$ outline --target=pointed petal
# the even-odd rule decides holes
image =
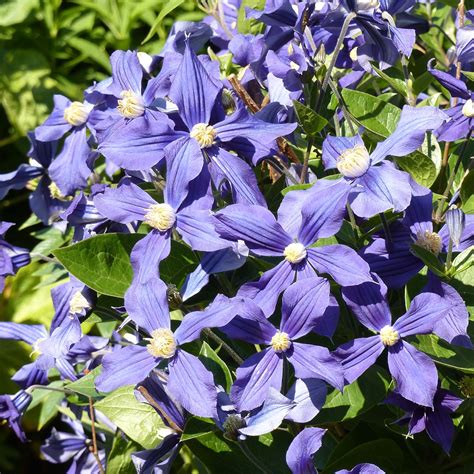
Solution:
[[[274,312],[279,296],[295,279],[295,271],[292,265],[286,261],[282,261],[272,269],[264,273],[257,282],[248,283],[242,286],[238,292],[238,296],[245,297],[253,300],[262,310],[268,318]]]
[[[471,95],[467,88],[466,84],[461,80],[456,78],[449,74],[445,72],[430,68],[429,67],[429,72],[439,81],[442,86],[449,90],[453,97],[458,97],[467,100],[471,99]]]
[[[210,165],[215,169],[215,173],[228,181],[232,187],[233,196],[235,201],[262,206],[266,206],[266,202],[259,188],[255,174],[250,166],[242,159],[217,146],[206,149],[207,154],[211,161]],[[215,183],[216,187],[220,188],[221,183]]]
[[[42,339],[47,337],[47,333],[43,325],[29,325],[10,322],[0,322],[0,339],[17,340],[26,342],[28,344],[33,345],[38,339]]]
[[[111,54],[110,60],[112,69],[112,74],[113,82],[110,89],[113,90],[117,97],[120,97],[120,93],[123,91],[132,91],[141,97],[143,71],[136,52],[132,51],[124,51],[118,50]]]
[[[374,282],[367,282],[356,286],[346,287],[342,289],[342,295],[344,300],[351,310],[356,316],[360,323],[368,328],[377,332],[385,326],[391,324],[391,314],[389,306],[381,290],[381,286]]]
[[[333,277],[336,282],[342,286],[353,286],[361,283],[373,281],[371,276],[369,267],[365,261],[352,249],[344,245],[337,244],[321,247],[308,249],[307,253],[308,258],[311,263],[319,273],[327,273]]]
[[[344,384],[344,378],[341,364],[337,360],[329,351],[327,348],[308,344],[296,343],[292,343],[292,351],[287,353],[288,361],[293,365],[295,372],[295,376],[302,379],[309,378],[316,378],[324,380],[333,386],[342,391]]]
[[[426,416],[426,432],[431,439],[442,447],[446,454],[449,454],[454,439],[455,431],[453,421],[448,414],[440,410],[436,410],[433,412],[428,412]]]
[[[95,380],[95,384],[97,389],[102,392],[110,392],[122,386],[138,383],[145,379],[153,368],[157,365],[158,361],[147,351],[146,347],[131,345],[119,349],[115,349],[112,353],[105,355],[102,362],[103,366],[102,372]]]
[[[172,100],[178,107],[180,115],[190,131],[194,125],[201,123],[209,124],[211,113],[217,98],[222,88],[222,84],[218,83],[215,79],[210,76],[202,64],[187,43],[181,64],[174,78],[169,94]]]
[[[267,397],[270,388],[280,391],[283,373],[283,359],[271,349],[267,349],[253,355],[245,361],[237,371],[237,377],[232,387],[231,392],[232,397],[239,411],[245,411],[254,409],[262,405]]]
[[[259,255],[282,256],[286,246],[292,242],[290,237],[277,222],[272,213],[264,207],[252,205],[234,204],[227,207],[215,214],[216,221],[215,226],[218,233],[225,239],[234,241],[243,240],[252,251]]]
[[[94,203],[98,211],[104,216],[113,221],[125,224],[137,221],[142,221],[150,206],[157,203],[151,196],[136,185],[129,178],[125,178],[120,183],[117,188],[105,187],[104,192],[94,195]]]
[[[10,190],[19,190],[24,188],[30,180],[32,180],[43,174],[44,172],[41,167],[26,165],[28,164],[21,164],[16,171],[8,173],[0,174],[0,201],[7,195]]]
[[[35,138],[42,142],[50,142],[54,140],[59,140],[63,135],[69,131],[72,127],[64,118],[64,112],[67,107],[71,105],[71,101],[62,95],[53,95],[54,104],[54,108],[51,114],[42,125],[38,126],[35,130]]]
[[[396,381],[398,392],[405,398],[417,404],[429,407],[433,407],[433,399],[436,392],[438,381],[438,377],[437,370],[432,360],[426,355],[419,351],[409,344],[401,340],[395,345],[389,348],[388,355],[388,364],[390,372]]]
[[[200,360],[196,357],[181,350],[178,350],[169,365],[169,371],[168,388],[170,392],[183,407],[189,412],[194,415],[209,418],[216,417],[217,393],[212,373],[206,369]]]
[[[288,287],[283,294],[282,305],[282,310],[281,331],[285,332],[293,339],[298,339],[312,330],[317,322],[323,315],[329,304],[330,286],[328,281],[319,277],[313,277],[297,281]]]
[[[322,438],[327,431],[319,428],[309,427],[300,432],[293,440],[288,449],[286,456],[286,461],[292,473],[293,474],[316,474],[317,472],[314,466],[312,458],[315,453],[319,450],[322,444]]]
[[[377,359],[383,351],[384,347],[380,340],[380,337],[377,335],[366,338],[362,338],[356,339],[340,346],[335,352],[336,357],[339,359],[342,365],[344,373],[344,377],[347,383],[352,383],[370,367],[375,364]]]
[[[422,144],[425,137],[425,132],[434,130],[440,127],[448,118],[446,114],[436,107],[413,107],[405,105],[402,110],[400,119],[394,132],[385,140],[379,143],[374,151],[371,155],[372,164],[376,164],[388,156],[403,157],[416,150]]]

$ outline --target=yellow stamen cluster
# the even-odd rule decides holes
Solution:
[[[122,99],[118,100],[118,110],[124,117],[129,118],[135,118],[139,117],[143,115],[145,110],[145,106],[142,97],[138,95],[134,92],[130,90],[126,90],[121,92]]]
[[[75,100],[73,103],[64,110],[63,116],[67,123],[73,126],[80,126],[86,122],[89,114],[89,108],[84,104]]]
[[[442,239],[437,233],[426,230],[423,232],[418,232],[417,237],[415,244],[427,250],[436,255],[438,255],[442,248]]]
[[[398,342],[400,338],[398,332],[392,326],[388,325],[383,327],[380,331],[379,335],[382,343],[386,346],[392,346]]]
[[[291,345],[291,340],[287,333],[279,331],[277,331],[271,340],[271,345],[272,349],[276,352],[283,352],[289,349]]]
[[[58,186],[53,182],[52,181],[48,187],[50,192],[50,194],[53,199],[57,199],[62,201],[66,201],[71,199],[71,197],[68,197],[62,194],[62,193]]]
[[[151,338],[146,338],[150,343],[146,346],[149,353],[153,356],[157,358],[169,358],[173,357],[176,351],[177,345],[173,334],[171,330],[166,328],[161,328],[155,330],[151,332]]]
[[[300,243],[296,242],[288,245],[284,250],[284,255],[286,260],[291,263],[295,264],[300,262],[306,258],[307,252],[305,246]]]
[[[75,314],[81,313],[84,310],[86,310],[90,308],[90,304],[84,296],[80,291],[77,291],[73,296],[70,301],[70,313]]]
[[[204,123],[199,123],[194,125],[189,135],[196,140],[201,148],[207,148],[212,146],[215,140],[217,133],[215,129],[211,126]]]
[[[336,166],[339,172],[344,176],[348,178],[354,178],[362,176],[367,170],[370,164],[370,157],[368,152],[364,146],[359,145],[347,150],[340,155],[337,159]]]
[[[468,99],[464,104],[462,108],[462,113],[465,117],[472,118],[474,117],[474,103],[472,99]]]
[[[176,221],[176,216],[174,211],[172,207],[165,203],[158,203],[150,206],[145,216],[144,222],[156,229],[163,232],[173,227]]]

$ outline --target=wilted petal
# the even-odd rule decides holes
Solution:
[[[317,474],[312,458],[315,453],[319,450],[322,444],[322,438],[327,431],[319,428],[309,427],[300,432],[293,440],[288,449],[286,456],[286,461],[292,473],[293,474]]]
[[[390,372],[396,381],[398,392],[405,398],[417,404],[429,407],[433,407],[433,398],[436,392],[438,381],[438,374],[434,363],[428,356],[419,351],[409,344],[402,340],[388,349],[388,364]]]
[[[206,369],[200,360],[196,357],[179,349],[169,364],[169,371],[168,388],[170,392],[185,409],[194,415],[209,418],[217,416],[216,411],[217,393],[212,373]]]
[[[154,358],[148,351],[146,347],[133,345],[129,345],[119,349],[115,349],[112,353],[105,355],[102,362],[103,367],[101,372],[94,381],[97,389],[102,392],[109,392],[125,385],[136,384],[145,379],[153,368],[158,364],[159,360]]]

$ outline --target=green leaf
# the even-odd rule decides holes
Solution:
[[[215,378],[216,382],[220,385],[226,388],[226,391],[229,391],[233,381],[231,373],[229,369],[225,363],[211,347],[205,342],[203,342],[201,348],[199,355],[199,358],[205,367],[212,372]]]
[[[122,297],[132,282],[133,272],[130,262],[130,253],[133,247],[143,236],[142,234],[111,234],[98,235],[67,247],[58,249],[53,252],[55,256],[64,266],[67,270],[82,282],[97,292],[111,296]]]
[[[312,186],[311,182],[310,184],[304,184],[292,185],[285,188],[281,191],[281,194],[284,196],[288,193],[292,191],[299,190],[304,190],[308,189],[312,187]]]
[[[128,437],[142,446],[147,449],[155,448],[163,438],[163,433],[165,426],[160,417],[152,407],[145,403],[138,402],[134,394],[134,385],[129,385],[116,390],[101,400],[95,403],[95,408],[101,412],[120,428]]]
[[[51,390],[38,388],[33,391],[32,400],[28,410],[33,410],[38,415],[37,422],[37,429],[40,430],[58,414],[58,408],[65,397],[65,393],[58,391],[53,391]],[[60,388],[64,385],[62,381],[53,381],[47,387]]]
[[[33,9],[38,6],[38,0],[4,0],[0,6],[0,27],[3,27],[21,23],[26,19]]]
[[[337,390],[333,390],[328,396],[324,405],[320,412],[314,420],[318,424],[333,422],[337,422],[352,419],[365,412],[385,398],[390,381],[388,374],[378,366],[371,366],[360,378],[344,388],[343,394]]]
[[[263,28],[263,24],[257,20],[253,18],[247,18],[246,12],[247,8],[252,9],[259,10],[263,10],[265,4],[265,0],[243,0],[240,5],[238,13],[237,22],[237,29],[240,34],[248,34],[246,33],[256,34],[260,32]]]
[[[107,460],[107,472],[115,474],[134,474],[136,471],[131,456],[135,452],[140,450],[140,447],[135,442],[124,439],[122,435],[118,434],[114,439],[110,453]]]
[[[411,253],[415,256],[422,260],[425,265],[427,265],[430,270],[438,276],[443,277],[445,276],[445,270],[443,265],[437,257],[433,253],[426,249],[415,244],[412,244],[410,248]]]
[[[308,107],[295,100],[293,103],[298,120],[298,122],[306,134],[310,136],[314,136],[324,128],[328,123],[326,119]]]
[[[472,247],[467,249],[456,257],[453,261],[453,265],[456,270],[454,277],[449,282],[459,293],[463,299],[471,314],[474,315],[474,276],[473,251]]]
[[[90,41],[82,38],[73,36],[68,39],[67,42],[69,45],[76,49],[80,52],[85,56],[91,59],[104,68],[107,72],[111,73],[111,67],[110,63],[109,56],[106,51]]]
[[[100,398],[102,395],[96,390],[95,385],[95,378],[100,374],[102,367],[100,366],[92,370],[88,374],[74,382],[68,383],[65,386],[65,388],[79,394],[83,395],[87,397],[96,398]]]
[[[169,256],[165,260],[160,263],[160,276],[165,282],[174,284],[178,287],[180,287],[188,274],[192,272],[199,262],[198,256],[186,245],[180,242],[172,240],[171,245],[171,251]]]
[[[372,64],[372,67],[382,79],[386,81],[392,88],[404,97],[408,97],[407,87],[405,81],[391,76],[390,76],[383,71],[379,69]]]
[[[393,105],[366,93],[349,89],[344,89],[340,92],[352,116],[361,124],[370,131],[383,138],[388,137],[395,129],[401,114],[400,109]]]
[[[438,364],[458,370],[465,373],[474,374],[474,351],[460,346],[450,344],[434,335],[416,335],[417,342],[413,343],[417,348],[430,356]]]
[[[160,26],[164,18],[170,13],[181,5],[186,0],[172,0],[169,2],[165,3],[164,7],[163,7],[153,23],[151,28],[149,32],[141,44],[144,44],[150,40],[154,35]]]

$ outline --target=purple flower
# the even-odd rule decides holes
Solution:
[[[29,264],[30,262],[30,255],[28,250],[23,248],[12,245],[5,240],[5,234],[11,227],[15,225],[14,223],[0,221],[0,292],[4,291],[5,279],[8,275],[15,275],[20,268]]]
[[[451,119],[436,130],[437,140],[451,142],[460,139],[467,138],[469,133],[472,133],[474,129],[474,93],[468,89],[465,83],[461,80],[454,77],[447,73],[434,69],[429,66],[429,71],[440,83],[444,87],[451,93],[452,97],[459,99],[457,104],[446,111],[447,114]]]
[[[318,188],[318,194],[306,191],[289,192],[278,209],[278,222],[269,210],[259,206],[231,205],[216,213],[216,230],[223,238],[236,241],[243,240],[251,252],[259,256],[284,258],[277,266],[263,274],[257,282],[242,285],[238,295],[252,299],[259,304],[266,315],[272,314],[279,296],[294,280],[316,276],[316,272],[330,274],[339,285],[348,286],[372,280],[367,266],[357,255],[355,251],[346,246],[337,244],[321,247],[311,247],[317,239],[334,235],[341,227],[346,207],[339,204],[347,198],[346,188],[331,186]]]
[[[362,325],[378,334],[370,337],[356,339],[339,347],[335,353],[341,362],[347,383],[351,383],[374,364],[383,351],[387,348],[389,370],[396,382],[399,393],[413,402],[431,408],[438,382],[438,373],[432,360],[403,339],[409,336],[431,333],[436,323],[445,316],[450,304],[434,293],[421,293],[413,299],[407,312],[392,323],[391,312],[381,287],[373,283],[367,283],[362,285],[343,289],[342,293],[345,301]]]
[[[438,388],[434,397],[432,408],[418,405],[407,400],[396,391],[392,392],[387,398],[385,402],[399,407],[407,413],[396,423],[403,423],[408,422],[409,426],[408,432],[410,435],[419,433],[425,430],[430,438],[441,446],[448,455],[454,439],[454,426],[450,415],[460,406],[463,400],[455,396],[445,389]]]
[[[313,463],[313,456],[321,447],[322,443],[322,439],[326,432],[326,430],[318,428],[309,427],[304,429],[294,438],[287,451],[286,456],[286,461],[288,466],[293,474],[308,474],[317,473]]]
[[[291,285],[283,294],[282,311],[282,320],[278,329],[266,319],[259,307],[250,300],[246,301],[247,309],[245,313],[241,313],[220,329],[230,337],[243,340],[252,344],[265,344],[267,348],[248,358],[237,370],[237,377],[231,391],[231,396],[239,411],[250,410],[260,406],[265,400],[271,387],[280,392],[285,361],[289,362],[294,368],[296,377],[300,379],[314,378],[321,379],[342,390],[343,380],[340,366],[325,347],[295,342],[315,328],[320,320],[325,318],[325,313],[330,301],[328,281],[315,277],[301,280]]]
[[[28,441],[21,426],[21,419],[23,414],[31,402],[32,398],[31,395],[23,390],[21,390],[14,395],[0,395],[0,419],[7,421],[10,427],[15,433],[22,443]]]
[[[367,218],[390,209],[399,212],[407,208],[410,203],[411,195],[409,174],[399,170],[390,162],[386,160],[387,156],[402,157],[416,150],[423,142],[426,131],[436,129],[445,121],[446,117],[444,113],[433,107],[425,107],[419,108],[404,106],[396,130],[383,142],[378,143],[374,151],[369,153],[359,135],[352,137],[327,137],[323,144],[323,160],[326,169],[337,169],[343,177],[335,182],[338,186],[347,188],[348,198],[352,209],[358,216]],[[321,180],[312,187],[316,193],[320,185],[325,182]],[[340,202],[339,206],[345,206],[346,202]]]

